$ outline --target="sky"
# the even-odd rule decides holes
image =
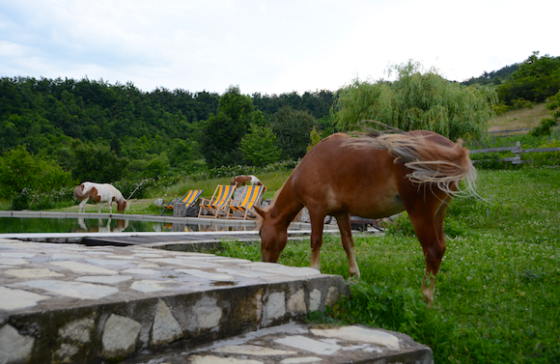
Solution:
[[[421,63],[425,69],[435,67],[440,75],[450,80],[462,81],[527,59],[534,51],[560,57],[560,30],[557,17],[560,10],[560,1],[475,0],[467,1],[346,0],[328,1],[302,0],[199,0],[195,1],[145,0],[0,0],[0,77],[65,78],[103,80],[113,84],[130,82],[145,92],[160,88],[223,93],[231,85],[239,86],[242,94],[277,94],[295,91],[300,93],[325,89],[334,91],[356,79],[367,80],[391,79],[386,72],[389,66],[413,61]]]

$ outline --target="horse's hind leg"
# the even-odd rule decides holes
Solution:
[[[105,202],[100,202],[100,207],[98,213],[101,213],[103,206]]]
[[[335,216],[338,224],[341,235],[342,244],[346,252],[348,258],[349,266],[349,277],[354,277],[359,278],[360,274],[358,266],[355,257],[353,248],[354,244],[351,231],[351,222],[349,213]]]
[[[443,216],[451,198],[447,197],[443,203],[437,198],[438,203],[433,202],[427,203],[421,211],[409,211],[409,216],[414,227],[418,239],[422,247],[426,262],[426,269],[422,288],[422,292],[428,304],[432,304],[435,287],[435,278],[438,274],[442,259],[446,249],[443,231]]]

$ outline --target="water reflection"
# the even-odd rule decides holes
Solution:
[[[103,223],[103,219],[98,219],[97,224],[92,224],[86,225],[84,218],[77,218],[79,226],[73,229],[71,233],[87,233],[85,232],[94,233],[122,232],[128,227],[129,220],[115,219],[115,223],[111,226],[112,220],[111,218],[108,219],[106,224]]]

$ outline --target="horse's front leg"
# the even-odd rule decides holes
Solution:
[[[353,248],[354,244],[351,231],[351,223],[350,216],[347,212],[346,214],[337,215],[336,217],[339,228],[341,234],[341,238],[342,244],[347,254],[349,265],[349,277],[353,277],[360,278],[360,273],[355,257]]]
[[[85,213],[85,204],[88,202],[89,198],[90,197],[86,197],[86,198],[82,200],[82,201],[79,205],[79,209],[78,213],[83,213],[81,212]]]
[[[100,207],[98,213],[101,213],[103,205],[106,203],[102,201],[100,203]]]
[[[311,229],[312,227],[311,238],[311,246],[312,252],[311,263],[311,267],[320,271],[320,252],[322,244],[323,226],[324,219],[326,215],[324,214],[316,213],[312,214],[310,210]]]

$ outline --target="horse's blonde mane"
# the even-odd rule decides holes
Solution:
[[[469,157],[467,148],[462,147],[462,139],[450,146],[432,142],[427,135],[415,135],[407,133],[393,134],[380,133],[376,136],[363,136],[356,138],[346,138],[344,144],[354,148],[369,148],[386,150],[396,157],[394,163],[402,162],[413,171],[407,177],[413,182],[420,184],[436,184],[438,188],[452,196],[478,196],[475,190],[477,173]],[[459,189],[460,180],[465,180],[465,189]]]

